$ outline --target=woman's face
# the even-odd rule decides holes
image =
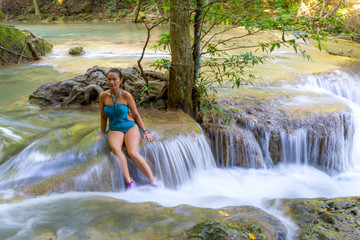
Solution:
[[[112,89],[116,89],[119,88],[122,81],[122,77],[121,80],[118,74],[119,73],[114,72],[110,72],[109,74],[108,72],[108,77],[106,79],[107,82],[109,87]]]

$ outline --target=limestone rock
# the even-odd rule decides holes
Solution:
[[[158,204],[149,202],[145,203],[130,203],[113,198],[93,195],[94,196],[76,194],[76,197],[65,197],[48,199],[35,204],[19,203],[17,207],[8,207],[7,214],[12,216],[26,211],[26,207],[31,206],[32,211],[24,215],[20,223],[18,218],[12,220],[17,224],[6,222],[0,226],[0,230],[4,238],[10,238],[14,232],[20,232],[16,236],[20,238],[30,236],[35,239],[42,237],[51,237],[55,234],[57,238],[76,239],[147,239],[151,240],[184,239],[235,239],[233,236],[241,237],[236,239],[250,239],[251,235],[257,239],[284,240],[286,236],[286,230],[281,222],[267,213],[255,207],[236,207],[221,209],[200,208],[184,205],[173,207],[164,207]],[[23,226],[31,220],[33,224],[31,228]],[[225,211],[229,214],[228,218],[218,212]],[[201,227],[206,228],[203,234],[198,233]],[[196,233],[207,237],[193,237]],[[12,232],[6,231],[11,223]],[[249,218],[252,213],[256,211],[257,215]],[[270,217],[272,222],[266,222]],[[218,237],[224,232],[223,237]],[[270,228],[264,228],[263,224]],[[252,223],[255,219],[256,224]]]
[[[85,52],[84,51],[82,46],[77,46],[69,49],[69,54],[73,56],[76,56],[81,55]]]
[[[313,240],[321,239],[331,240],[344,239],[360,239],[360,197],[348,197],[346,198],[342,198],[328,199],[324,198],[310,199],[285,199],[281,200],[281,205],[280,209],[285,210],[286,215],[292,218],[295,223],[299,225],[300,229],[298,233],[298,239],[315,239]]]

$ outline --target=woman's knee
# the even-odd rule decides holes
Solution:
[[[116,156],[123,155],[123,153],[121,149],[122,148],[117,147],[113,147],[111,148],[113,153],[113,154],[118,155]]]
[[[131,150],[133,151],[129,151],[127,152],[130,158],[134,159],[132,160],[137,160],[139,158],[139,154],[137,150]]]

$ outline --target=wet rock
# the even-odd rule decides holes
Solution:
[[[259,145],[257,140],[252,132],[245,129],[234,126],[227,126],[210,123],[206,123],[202,125],[202,126],[205,131],[208,135],[210,140],[210,144],[215,158],[218,166],[225,167],[232,167],[237,166],[251,168],[257,168],[265,166],[264,157],[261,149]]]
[[[99,95],[103,91],[109,89],[109,88],[105,80],[109,68],[95,66],[92,68],[88,69],[86,73],[69,80],[53,83],[45,84],[41,86],[29,96],[30,103],[44,107],[46,106],[63,107],[75,105],[75,106],[84,105],[97,104]],[[166,95],[164,90],[167,84],[167,79],[164,74],[151,71],[144,71],[149,80],[150,93],[145,93],[144,88],[146,84],[137,67],[132,68],[120,69],[123,75],[124,80],[121,86],[121,88],[132,93],[133,96],[137,104],[143,106],[150,107],[152,102],[156,102],[161,99],[166,101]],[[154,106],[156,109],[163,108],[165,101],[161,102],[161,101]]]
[[[164,207],[155,203],[131,203],[108,197],[74,194],[69,196],[46,198],[35,204],[30,203],[31,211],[23,215],[20,222],[19,217],[14,217],[25,211],[29,205],[20,203],[17,207],[8,207],[6,214],[12,218],[0,226],[1,236],[5,239],[11,237],[15,231],[17,238],[25,238],[29,236],[37,240],[40,236],[51,236],[55,233],[57,238],[76,239],[164,239],[251,239],[250,236],[260,239],[283,240],[274,236],[282,235],[275,228],[271,228],[271,233],[261,225],[268,217],[276,219],[267,213],[255,207],[233,207],[229,209],[219,209],[199,208],[186,205],[182,205],[175,207]],[[256,218],[260,224],[249,224],[247,215],[253,211],[257,213]],[[229,220],[227,216],[221,215],[225,210],[229,216],[237,216],[237,220]],[[179,207],[189,214],[185,215],[178,212]],[[31,228],[25,227],[29,221],[33,222]],[[11,232],[7,231],[12,222]],[[278,219],[277,223],[285,229]],[[206,236],[197,238],[196,235]]]
[[[27,125],[18,129],[23,139],[2,144],[0,138],[0,148],[4,156],[0,155],[5,162],[0,170],[0,179],[6,182],[0,186],[1,190],[8,189],[25,193],[25,195],[36,196],[57,192],[80,191],[105,191],[116,192],[125,189],[124,179],[119,169],[117,159],[111,152],[107,138],[95,142],[94,138],[99,135],[99,112],[97,108],[56,110],[43,108],[41,117],[35,114],[31,120],[37,126],[46,126],[47,128],[35,127],[35,131],[29,130]],[[169,188],[175,188],[194,177],[196,171],[189,171],[188,166],[198,169],[206,169],[207,165],[214,168],[214,164],[211,160],[210,150],[200,128],[192,118],[182,112],[158,111],[147,109],[138,109],[146,127],[156,138],[156,142],[149,142],[144,139],[141,140],[139,151],[149,164],[155,176]],[[139,186],[149,184],[147,179],[138,169],[128,156],[129,168],[131,175],[135,179]],[[13,171],[20,172],[28,172],[27,176],[19,178],[15,176],[5,180],[6,172]],[[41,156],[42,161],[22,161],[29,156]],[[30,146],[28,145],[29,139],[36,139],[35,143]],[[126,155],[126,147],[122,148]],[[43,131],[39,135],[39,128]],[[202,148],[204,151],[195,151]],[[23,162],[20,166],[17,162]]]
[[[244,233],[243,233],[235,227],[227,225],[227,224],[219,222],[213,222],[208,220],[194,226],[194,227],[188,230],[188,239],[205,239],[214,240],[221,239],[226,240],[226,239],[230,240],[241,239],[248,239],[248,236]]]
[[[229,166],[229,158],[233,165],[250,167],[263,166],[269,167],[280,162],[306,163],[322,169],[330,173],[342,171],[351,165],[351,154],[354,126],[351,109],[340,101],[320,94],[265,87],[243,87],[239,90],[229,89],[219,89],[217,101],[225,110],[217,112],[213,111],[201,117],[202,124],[208,135],[214,141],[211,146],[220,166]],[[235,145],[235,148],[228,148]]]
[[[295,223],[299,225],[300,229],[298,233],[298,239],[328,239],[326,240],[335,239],[360,239],[360,217],[359,213],[360,205],[360,198],[356,197],[350,197],[346,198],[342,198],[328,199],[324,198],[312,199],[286,199],[280,200],[281,204],[280,209],[284,210],[287,215],[292,218]]]
[[[73,56],[76,56],[81,55],[85,52],[84,51],[82,46],[77,46],[69,49],[69,54]]]

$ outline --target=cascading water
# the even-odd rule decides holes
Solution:
[[[359,168],[360,164],[360,151],[358,146],[360,146],[360,76],[357,74],[340,70],[337,70],[330,73],[322,75],[316,76],[310,76],[301,80],[305,83],[297,86],[308,91],[315,91],[323,93],[337,96],[345,102],[352,110],[352,115],[353,119],[352,121],[353,127],[349,130],[354,134],[353,141],[348,143],[344,142],[344,152],[347,154],[343,157],[345,165],[344,168],[348,170],[354,165]],[[347,133],[342,131],[335,133],[340,137]],[[344,123],[348,125],[352,123],[346,122]],[[352,148],[345,148],[350,145]],[[350,159],[347,161],[345,160]]]

